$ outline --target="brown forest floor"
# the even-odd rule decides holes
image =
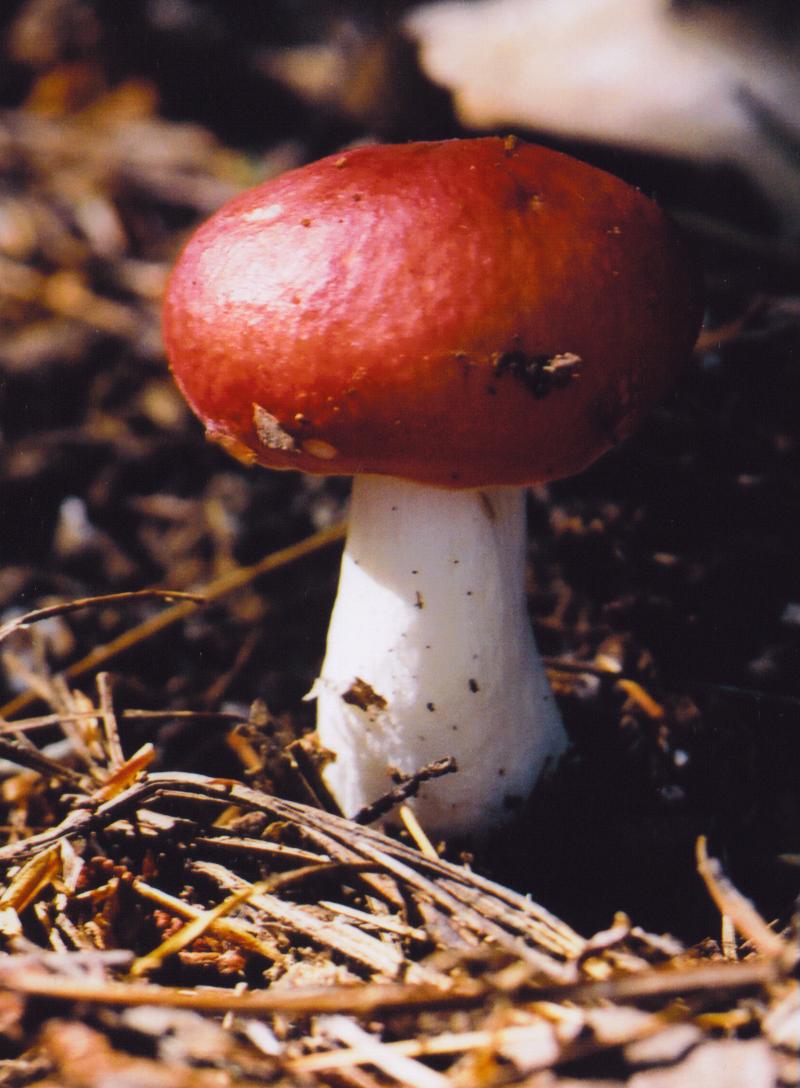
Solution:
[[[447,104],[386,29],[404,5],[299,3],[253,3],[157,4],[32,0],[0,9],[0,693],[0,794],[6,845],[0,849],[0,1085],[322,1084],[719,1086],[800,1084],[797,906],[800,863],[800,250],[777,235],[741,180],[670,162],[582,147],[578,151],[688,211],[705,275],[710,327],[676,391],[639,434],[580,477],[536,490],[531,499],[531,612],[574,747],[515,824],[467,858],[454,843],[426,858],[409,838],[354,826],[314,808],[300,737],[313,726],[305,694],[317,673],[335,582],[347,483],[244,470],[206,442],[167,377],[159,336],[159,301],[168,267],[188,229],[241,187],[355,140],[459,135]],[[264,53],[339,32],[345,9],[361,35],[347,95],[310,107],[265,74]],[[154,588],[205,593],[206,605],[137,592]],[[53,613],[21,627],[19,615],[54,604]],[[721,202],[729,230],[711,229]]]

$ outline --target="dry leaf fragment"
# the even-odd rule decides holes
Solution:
[[[795,1052],[800,1056],[800,984],[793,982],[786,994],[772,1005],[764,1020],[763,1026],[766,1034],[774,1046]]]
[[[135,1086],[139,1088],[223,1088],[232,1083],[229,1078],[213,1070],[205,1071],[170,1063],[132,1056],[111,1046],[106,1036],[80,1023],[53,1019],[46,1023],[42,1033],[42,1048],[54,1062],[58,1076],[58,1084],[65,1088],[110,1088],[114,1086]],[[244,1085],[245,1081],[237,1079],[237,1084]]]
[[[680,1063],[637,1073],[628,1082],[628,1088],[688,1088],[695,1085],[705,1088],[773,1088],[776,1077],[776,1064],[768,1043],[761,1038],[748,1041],[724,1040],[709,1042],[696,1048]]]
[[[702,1040],[702,1031],[693,1023],[668,1025],[658,1034],[631,1042],[625,1048],[624,1052],[627,1062],[634,1066],[649,1066],[671,1064],[686,1056],[690,1049]]]
[[[61,854],[60,843],[57,843],[35,855],[22,865],[0,895],[0,909],[12,908],[18,913],[22,911],[37,898],[42,889],[51,884],[60,871]]]

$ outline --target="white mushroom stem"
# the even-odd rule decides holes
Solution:
[[[324,780],[347,816],[391,789],[393,769],[408,776],[433,760],[453,755],[459,772],[425,783],[412,805],[425,830],[441,834],[476,834],[507,818],[528,795],[541,770],[565,748],[565,734],[532,636],[524,588],[526,537],[525,492],[521,487],[450,491],[383,477],[358,477],[353,484],[349,530],[323,667],[317,684],[319,741],[336,756],[324,771]]]

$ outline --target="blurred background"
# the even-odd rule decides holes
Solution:
[[[571,152],[637,184],[667,207],[689,236],[704,274],[707,326],[681,385],[640,434],[580,477],[536,490],[531,499],[531,612],[575,749],[559,773],[484,858],[496,878],[512,882],[590,933],[623,907],[645,925],[699,938],[714,919],[693,869],[693,840],[703,832],[767,917],[788,917],[797,890],[800,816],[800,353],[800,13],[795,3],[669,0],[482,0],[433,3],[303,0],[6,0],[0,9],[0,621],[42,604],[150,586],[195,590],[344,516],[348,484],[244,469],[207,444],[172,386],[161,351],[158,308],[169,266],[190,229],[238,190],[349,144],[509,132]],[[267,785],[301,797],[282,745],[312,727],[312,709],[301,701],[317,673],[337,571],[338,554],[331,548],[188,618],[165,634],[137,642],[110,663],[120,707],[248,711],[257,699]],[[153,601],[92,608],[21,631],[3,644],[3,715],[14,718],[63,705],[62,671],[154,613]],[[154,741],[160,766],[243,773],[225,726],[178,718],[129,724],[126,747]],[[74,682],[92,686],[90,669]]]

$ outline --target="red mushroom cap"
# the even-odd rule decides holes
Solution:
[[[165,305],[164,339],[175,377],[210,434],[247,462],[324,474],[387,474],[450,487],[527,483],[571,474],[584,467],[630,431],[665,391],[692,347],[700,320],[694,280],[684,249],[670,223],[653,203],[617,178],[564,155],[510,139],[486,138],[359,148],[287,173],[231,200],[192,236],[172,273]]]

